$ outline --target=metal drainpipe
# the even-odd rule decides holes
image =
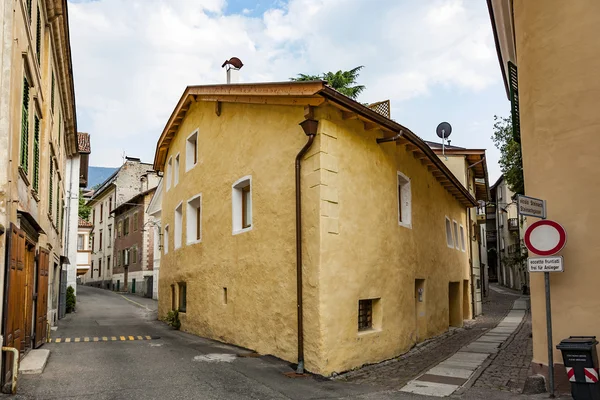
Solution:
[[[3,346],[1,351],[8,352],[12,352],[13,354],[13,368],[12,379],[11,392],[12,394],[16,394],[19,363],[19,352],[16,348],[12,347],[7,347]]]
[[[304,361],[303,308],[303,296],[302,291],[303,287],[302,266],[302,250],[301,199],[301,160],[312,145],[317,132],[307,132],[308,128],[303,125],[307,120],[301,124],[308,137],[308,141],[296,156],[295,161],[295,168],[296,224],[296,233],[297,289],[297,314],[298,336],[298,363],[296,373],[300,374],[304,374]]]
[[[395,136],[388,138],[377,138],[376,141],[378,144],[381,143],[396,141],[403,135],[403,131],[401,129]]]

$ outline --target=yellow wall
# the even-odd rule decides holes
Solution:
[[[565,273],[551,273],[553,336],[555,344],[569,335],[600,335],[600,322],[598,315],[600,300],[595,294],[598,288],[598,261],[600,250],[595,240],[600,219],[598,174],[597,169],[598,159],[600,115],[598,105],[600,94],[600,55],[597,28],[600,23],[600,3],[596,1],[565,2],[560,0],[534,1],[519,0],[514,2],[515,29],[518,59],[521,129],[526,194],[547,200],[548,218],[561,223],[567,231],[568,241],[564,251]],[[531,274],[531,298],[533,323],[534,363],[547,363],[546,329],[543,274]],[[561,362],[560,352],[555,349],[554,362]]]
[[[460,283],[459,318],[463,317],[463,282],[468,279],[468,253],[447,247],[445,229],[445,215],[466,227],[466,211],[404,147],[393,143],[377,144],[375,140],[381,133],[365,132],[360,121],[343,121],[338,110],[324,106],[316,111],[320,131],[303,164],[303,206],[305,353],[307,370],[327,375],[396,356],[408,350],[416,341],[415,278],[425,279],[425,302],[422,307],[420,341],[449,329],[448,288],[450,280]],[[158,315],[163,318],[171,308],[171,284],[187,281],[187,312],[181,316],[183,330],[278,356],[296,362],[296,301],[294,157],[307,140],[298,123],[304,119],[302,107],[223,104],[220,118],[214,114],[214,103],[193,103],[170,147],[166,160],[180,152],[179,184],[163,193],[162,226],[169,225],[169,252],[162,256]],[[252,175],[253,229],[248,232],[232,235],[231,184],[245,175]],[[185,201],[201,192],[202,196],[202,243],[185,245],[186,218]],[[397,170],[412,179],[412,228],[399,227],[397,209]],[[381,298],[375,311],[379,331],[358,333],[358,299]],[[186,137],[199,127],[199,165],[185,173],[185,145]],[[183,247],[174,250],[174,210],[181,200],[184,204]],[[228,288],[228,305],[223,304],[223,287]]]

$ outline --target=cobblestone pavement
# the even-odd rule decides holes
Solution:
[[[529,370],[532,357],[531,316],[530,312],[528,312],[524,321],[514,336],[505,343],[501,349],[492,360],[490,365],[484,370],[473,386],[477,388],[483,388],[521,393],[526,379],[529,375]]]
[[[446,333],[419,344],[407,353],[396,358],[380,363],[371,365],[340,375],[337,379],[355,383],[372,384],[391,389],[398,389],[402,387],[408,382],[450,356],[483,334],[485,330],[495,327],[508,312],[519,295],[519,293],[502,288],[506,293],[500,293],[490,290],[489,296],[483,301],[483,314],[472,321],[465,322],[465,328],[453,329]]]

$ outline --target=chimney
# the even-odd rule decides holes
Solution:
[[[227,84],[235,83],[239,82],[239,70],[243,67],[243,63],[240,59],[236,57],[232,57],[231,59],[225,61],[222,66],[226,68],[227,76]]]

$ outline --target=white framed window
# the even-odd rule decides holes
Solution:
[[[233,234],[236,234],[248,231],[252,229],[252,181],[251,176],[246,176],[235,182],[232,186],[232,212]]]
[[[169,246],[169,225],[165,225],[164,229],[163,238],[163,248],[164,254],[167,254],[169,249],[168,244]]]
[[[198,162],[198,128],[193,133],[189,135],[186,141],[186,172],[193,168]]]
[[[458,225],[457,221],[453,220],[454,236],[454,240],[455,248],[459,250],[460,250],[460,246],[458,232]]]
[[[174,167],[173,174],[173,186],[175,186],[179,183],[179,179],[180,159],[180,154],[178,153],[175,157]]]
[[[182,244],[182,231],[183,213],[183,209],[181,201],[175,210],[174,229],[174,249],[180,248]]]
[[[201,233],[202,224],[201,226],[202,211],[201,202],[202,198],[201,194],[199,194],[187,201],[186,219],[186,242],[188,245],[197,243],[201,242]]]
[[[464,253],[466,251],[465,240],[465,233],[463,225],[460,225],[460,237],[461,249]]]
[[[411,214],[411,186],[410,179],[405,175],[398,171],[397,174],[397,181],[398,203],[398,219],[399,225],[409,228],[411,228],[412,215]]]
[[[498,222],[499,220],[499,227],[503,227],[504,225],[504,215],[501,210],[501,212],[497,215],[499,215]]]
[[[446,236],[447,242],[447,246],[451,248],[454,248],[454,245],[452,233],[452,228],[450,219],[447,216],[445,219]]]
[[[172,171],[172,164],[173,162],[172,157],[170,157],[167,163],[166,172],[165,170],[166,180],[166,190],[169,190],[171,186],[171,182],[172,176],[171,177]]]

